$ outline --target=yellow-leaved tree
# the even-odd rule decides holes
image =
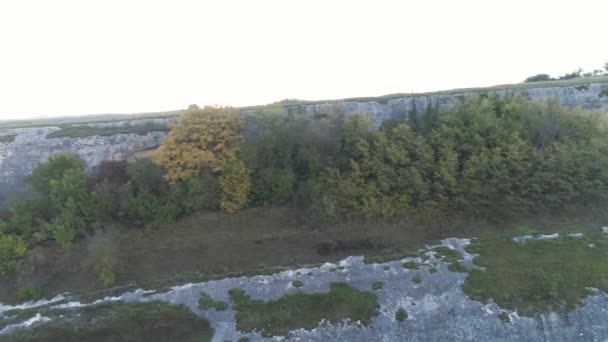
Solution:
[[[221,192],[220,201],[220,207],[227,212],[232,212],[243,207],[247,204],[251,184],[249,173],[244,163],[238,159],[238,149],[242,139],[241,133],[244,123],[239,111],[230,107],[216,107],[206,106],[202,108],[192,104],[180,117],[177,123],[171,126],[171,130],[162,143],[154,158],[156,163],[166,168],[165,179],[170,182],[185,180],[197,176],[206,169],[211,169],[218,179]]]

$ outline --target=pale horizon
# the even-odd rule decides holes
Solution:
[[[491,4],[486,1],[430,1],[419,4],[407,4],[397,1],[332,1],[287,2],[283,1],[210,1],[203,3],[192,1],[108,1],[101,3],[62,1],[25,1],[0,3],[0,120],[83,115],[159,112],[186,108],[189,104],[242,106],[267,104],[285,99],[322,100],[488,86],[523,82],[526,77],[541,73],[559,76],[582,68],[587,72],[602,68],[608,56],[604,25],[608,7],[607,2],[586,0],[570,3],[516,1]]]

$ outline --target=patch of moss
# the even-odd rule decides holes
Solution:
[[[432,274],[437,272],[438,271],[437,267],[431,267],[427,270],[430,271],[428,272]]]
[[[390,270],[390,267],[388,265],[384,265],[386,266],[383,266],[383,270],[386,271]]]
[[[540,312],[552,311],[561,308],[574,308],[590,293],[588,288],[597,288],[603,291],[608,291],[608,238],[602,234],[588,234],[582,237],[566,237],[550,240],[530,240],[525,243],[518,243],[509,238],[494,239],[478,242],[472,247],[480,254],[473,260],[476,265],[482,266],[486,269],[467,269],[469,274],[462,287],[465,292],[473,299],[484,301],[491,299],[503,308],[516,310],[525,315],[534,315]],[[590,243],[596,247],[589,247]]]
[[[420,268],[420,264],[416,263],[418,262],[411,261],[407,261],[407,262],[402,263],[402,267],[408,269],[418,269]]]
[[[203,292],[201,292],[199,300],[199,306],[201,309],[208,310],[212,308],[213,308],[217,311],[223,311],[227,309],[228,308],[228,304],[226,302],[222,301],[216,301],[211,298],[207,293]]]
[[[395,317],[396,320],[400,322],[401,322],[405,321],[408,317],[407,311],[403,308],[399,308],[396,312]]]
[[[229,291],[231,300],[234,304],[233,307],[236,312],[237,329],[246,332],[257,330],[261,331],[264,336],[276,336],[285,335],[288,331],[299,328],[312,329],[323,319],[332,322],[336,322],[346,319],[362,322],[364,325],[368,324],[376,311],[378,305],[376,296],[372,293],[358,290],[351,287],[344,283],[331,283],[329,292],[323,293],[298,293],[288,294],[280,298],[266,302],[252,299],[242,290],[233,289]]]
[[[216,311],[223,311],[227,309],[228,307],[228,303],[224,301],[217,301],[214,303],[214,307]]]
[[[15,139],[16,135],[0,135],[0,143],[11,143],[15,141]]]
[[[422,279],[418,273],[417,275],[415,275],[412,279],[413,282],[417,284],[420,284],[422,281]]]
[[[506,323],[511,321],[510,320],[508,313],[504,311],[502,311],[496,316],[502,321]]]
[[[441,259],[448,264],[448,269],[453,272],[466,272],[468,269],[460,264],[460,260],[462,257],[460,253],[456,250],[450,248],[446,246],[439,246],[432,249],[435,253],[436,257]]]
[[[304,283],[302,281],[298,280],[294,280],[293,282],[292,280],[292,286],[296,288],[300,288],[304,286]]]
[[[198,317],[185,306],[154,301],[143,303],[133,303],[117,302],[105,303],[74,310],[62,310],[60,315],[54,316],[53,320],[44,324],[35,325],[27,329],[19,329],[8,335],[2,336],[9,341],[34,342],[47,341],[85,341],[89,342],[116,341],[150,341],[154,342],[169,341],[211,341],[214,332],[208,321]]]
[[[379,281],[375,281],[374,283],[373,281],[371,288],[372,286],[372,290],[379,290],[383,288],[383,282]]]

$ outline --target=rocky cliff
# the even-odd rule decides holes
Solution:
[[[94,135],[76,138],[67,137],[55,138],[48,138],[48,134],[61,130],[61,127],[37,127],[35,128],[20,128],[0,130],[0,203],[11,194],[19,193],[23,186],[23,178],[27,175],[39,164],[47,160],[51,155],[63,153],[74,153],[83,159],[89,168],[104,160],[124,160],[135,154],[158,146],[167,132],[156,131],[107,135]],[[345,113],[358,112],[368,116],[375,127],[379,127],[387,119],[409,115],[414,112],[421,116],[430,105],[443,111],[452,107],[464,93],[454,92],[448,94],[435,94],[395,97],[391,99],[382,98],[374,100],[349,100],[327,103],[314,103],[297,105],[298,112],[311,116],[338,110]],[[503,95],[509,93],[519,92],[538,99],[556,98],[562,105],[608,111],[608,96],[602,96],[608,87],[608,83],[572,86],[514,89],[499,89],[494,92]],[[157,119],[159,118],[101,123],[85,124],[96,129],[124,127],[165,125],[176,118]],[[247,109],[242,112],[246,115],[255,115],[255,109]],[[480,93],[480,90],[466,93]]]

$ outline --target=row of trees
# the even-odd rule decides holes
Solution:
[[[68,249],[77,237],[107,226],[157,228],[200,209],[234,211],[249,206],[286,205],[298,208],[315,220],[334,221],[360,217],[375,218],[398,216],[435,216],[455,213],[490,218],[561,207],[576,203],[591,203],[605,200],[608,193],[608,136],[603,117],[596,113],[562,107],[553,102],[541,102],[518,96],[489,96],[466,97],[453,111],[440,114],[431,106],[425,116],[411,113],[373,130],[366,115],[344,113],[339,110],[313,118],[294,113],[280,105],[261,108],[256,115],[243,117],[234,108],[190,107],[167,136],[153,160],[140,160],[133,163],[105,161],[86,175],[82,162],[74,156],[55,156],[34,171],[28,181],[30,193],[25,200],[14,201],[0,226],[0,259],[12,260],[24,252],[22,241],[34,243],[51,239]]]
[[[606,62],[604,66],[604,70],[598,69],[594,70],[591,72],[583,72],[582,68],[567,74],[554,78],[547,74],[539,74],[526,78],[525,83],[536,82],[540,82],[558,80],[565,80],[578,78],[585,77],[599,76],[604,75],[608,75],[608,62]]]

